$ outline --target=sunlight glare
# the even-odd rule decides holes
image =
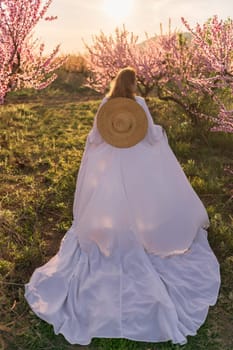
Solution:
[[[105,0],[103,6],[105,13],[109,16],[113,18],[118,21],[124,20],[130,13],[133,7],[133,0]]]

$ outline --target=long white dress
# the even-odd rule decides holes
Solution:
[[[40,318],[53,325],[55,334],[62,333],[70,344],[88,345],[93,337],[110,338],[127,338],[132,340],[148,342],[161,342],[170,340],[174,343],[185,344],[189,335],[194,335],[205,320],[210,306],[216,303],[220,285],[220,273],[219,264],[208,242],[207,231],[209,220],[205,207],[191,186],[169,145],[167,137],[161,126],[154,123],[144,99],[136,95],[136,100],[146,111],[149,125],[147,135],[141,142],[130,148],[118,148],[106,143],[102,138],[96,126],[96,116],[91,130],[88,135],[78,175],[74,200],[72,225],[63,238],[58,253],[45,264],[35,270],[29,282],[25,286],[25,297],[31,308]],[[100,105],[107,101],[105,97]]]

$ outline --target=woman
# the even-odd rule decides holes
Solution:
[[[35,270],[29,282],[26,286],[25,296],[33,311],[41,318],[54,326],[55,334],[62,333],[71,344],[88,345],[93,337],[114,338],[126,338],[138,341],[159,342],[171,340],[175,344],[186,344],[188,335],[194,335],[205,320],[210,306],[216,303],[220,285],[219,264],[208,243],[206,230],[209,225],[208,215],[201,201],[191,186],[169,145],[166,134],[160,125],[155,125],[144,99],[135,95],[136,87],[136,75],[134,69],[128,67],[121,70],[116,77],[109,93],[102,101],[95,117],[93,127],[88,136],[77,180],[73,210],[73,224],[63,238],[58,253],[44,265]],[[104,108],[117,99],[121,98],[140,107],[145,115],[147,128],[145,136],[138,142],[128,147],[116,147],[105,141],[99,125],[100,116]]]

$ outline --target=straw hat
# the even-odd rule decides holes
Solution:
[[[96,117],[97,119],[97,127],[102,137],[105,141],[113,146],[121,148],[127,148],[133,146],[142,140],[146,135],[148,126],[148,122],[146,114],[143,108],[135,101],[129,98],[120,97],[116,97],[108,100],[99,110]]]

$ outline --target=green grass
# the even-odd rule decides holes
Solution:
[[[189,122],[181,112],[171,104],[165,104],[152,98],[149,103],[155,122],[163,125],[167,132],[170,144],[194,188],[206,206],[210,217],[209,241],[221,265],[222,283],[218,303],[211,308],[206,321],[195,337],[188,337],[188,344],[181,347],[165,343],[152,343],[138,342],[125,339],[104,339],[94,338],[89,346],[69,345],[61,335],[55,336],[52,327],[35,316],[30,310],[24,298],[24,289],[23,284],[27,282],[35,268],[43,264],[56,253],[61,239],[72,223],[72,208],[76,179],[88,133],[92,126],[93,120],[99,101],[81,101],[80,96],[72,95],[70,100],[68,94],[64,99],[48,93],[47,97],[41,94],[33,96],[25,94],[25,103],[17,103],[18,94],[8,97],[8,105],[0,107],[0,191],[1,195],[0,210],[0,330],[0,349],[16,350],[62,350],[69,349],[134,350],[138,349],[153,350],[157,349],[164,350],[232,350],[233,308],[232,282],[233,274],[232,195],[232,175],[227,169],[232,163],[233,135],[203,133],[202,129],[193,129]]]

